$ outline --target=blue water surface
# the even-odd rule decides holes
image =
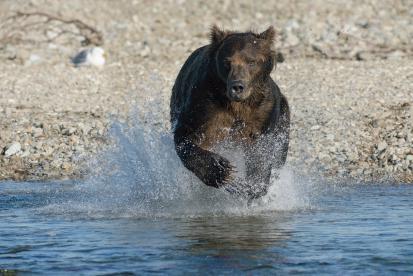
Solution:
[[[325,184],[307,206],[299,206],[295,208],[260,208],[248,205],[232,206],[230,211],[216,209],[217,205],[209,213],[208,204],[196,205],[184,200],[181,205],[162,205],[163,197],[159,198],[159,207],[140,210],[144,205],[134,204],[134,197],[122,199],[119,194],[94,200],[95,192],[81,190],[78,183],[30,183],[2,182],[0,188],[0,271],[34,274],[64,274],[87,275],[160,273],[165,274],[285,274],[394,275],[413,274],[413,185],[333,185]],[[277,200],[283,201],[282,192]],[[158,199],[152,198],[151,205]],[[140,202],[145,199],[136,197]]]

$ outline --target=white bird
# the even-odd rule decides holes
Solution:
[[[91,48],[85,49],[81,51],[76,55],[72,58],[72,62],[76,67],[85,66],[93,66],[102,67],[105,63],[105,51],[100,47],[93,47]]]

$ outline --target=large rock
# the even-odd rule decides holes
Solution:
[[[4,155],[7,157],[9,157],[17,154],[21,152],[21,144],[18,142],[14,142],[12,143],[4,149]]]

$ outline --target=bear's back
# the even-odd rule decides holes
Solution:
[[[196,49],[188,58],[185,62],[178,75],[172,90],[170,105],[170,113],[172,129],[173,129],[179,119],[180,114],[185,113],[189,107],[191,99],[191,94],[194,88],[204,80],[206,76],[209,62],[208,45]]]

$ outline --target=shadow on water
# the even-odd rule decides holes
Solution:
[[[223,219],[218,217],[208,219],[202,218],[192,218],[188,219],[176,229],[176,237],[189,242],[189,250],[194,254],[206,255],[213,252],[213,256],[224,256],[233,250],[246,253],[256,251],[261,251],[272,246],[282,246],[291,235],[290,231],[284,227],[284,223],[289,219],[281,214],[277,217],[261,216],[256,216],[236,217]]]
[[[277,262],[282,262],[284,256],[278,252],[271,252],[271,248],[280,247],[285,247],[291,235],[291,231],[286,227],[285,222],[289,220],[286,214],[279,213],[271,216],[256,216],[228,217],[224,219],[221,217],[215,217],[207,219],[201,217],[185,219],[184,223],[177,224],[172,230],[177,238],[187,245],[184,251],[193,259],[192,268],[196,271],[218,271],[235,270],[248,271],[265,269],[271,271]]]

